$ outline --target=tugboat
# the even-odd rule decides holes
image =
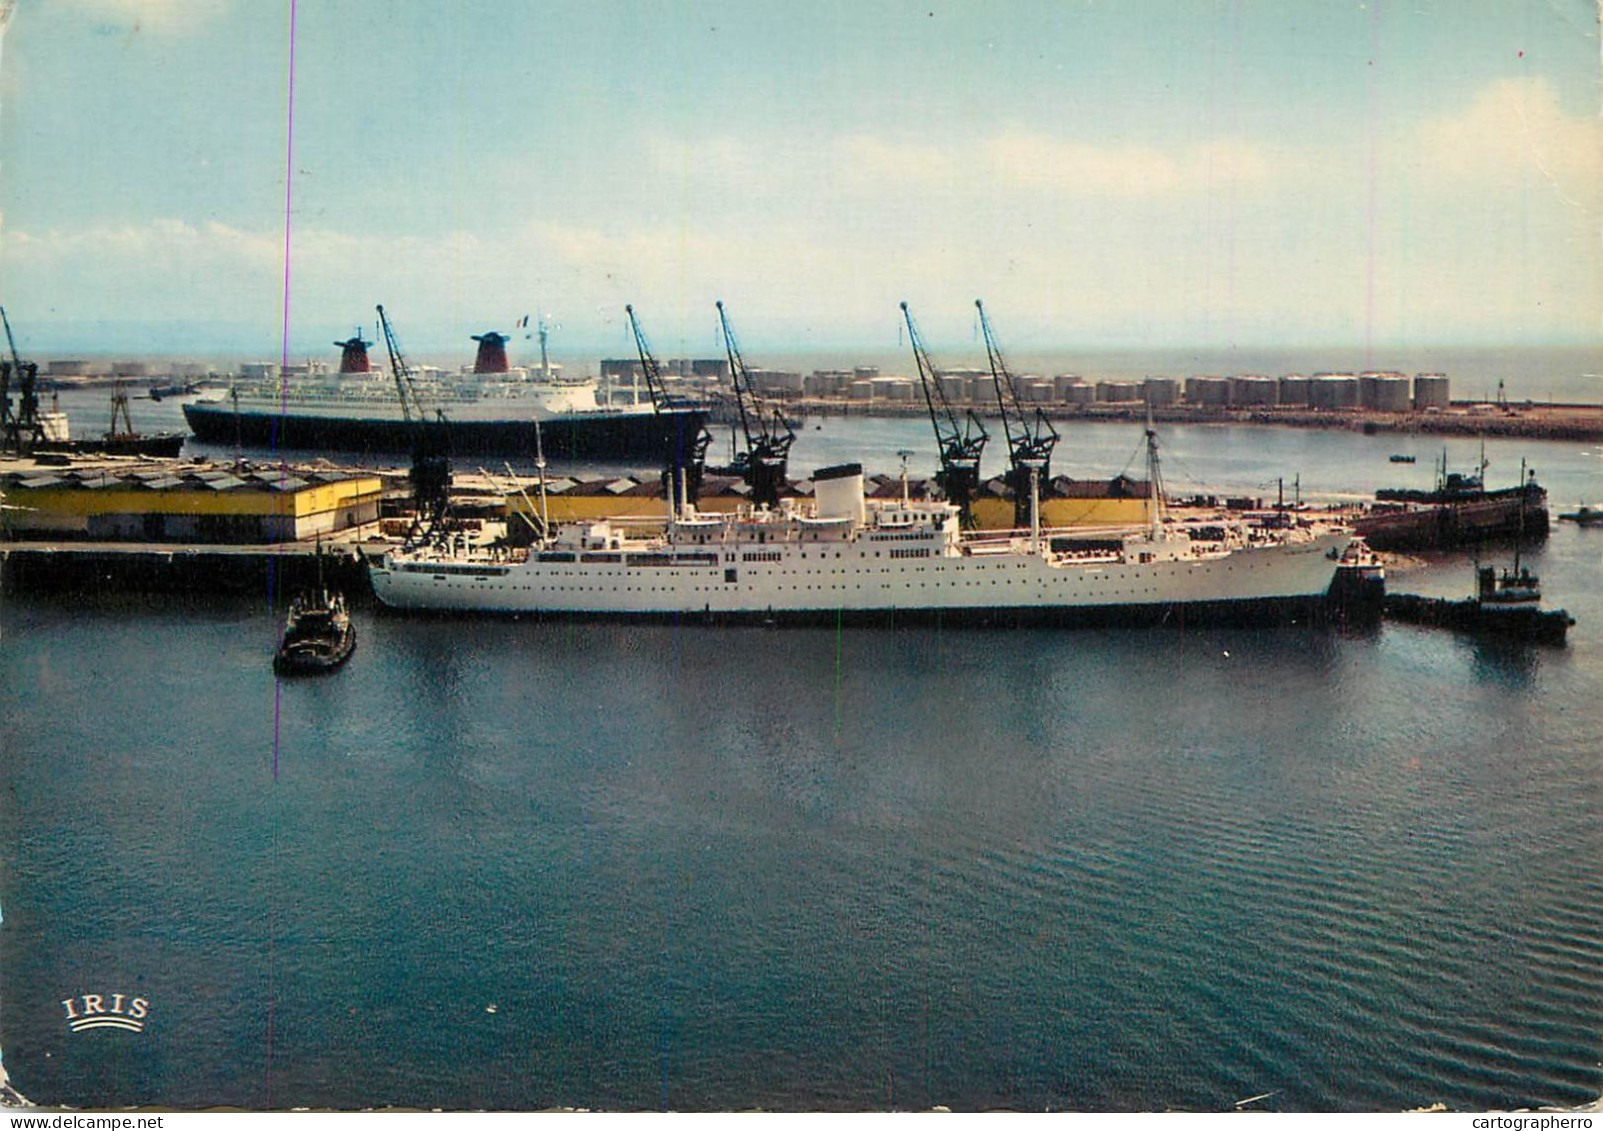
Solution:
[[[356,635],[342,594],[327,587],[321,580],[321,554],[319,550],[319,583],[316,588],[296,596],[291,603],[283,636],[274,658],[274,671],[280,675],[317,674],[335,669],[349,659],[356,645]]]
[[[1575,511],[1561,514],[1557,517],[1563,521],[1573,522],[1582,526],[1590,526],[1603,525],[1603,507],[1596,507],[1581,503]]]
[[[1458,601],[1401,593],[1385,599],[1385,613],[1390,618],[1408,622],[1448,628],[1477,635],[1546,644],[1564,644],[1568,628],[1576,622],[1564,609],[1544,610],[1541,606],[1540,579],[1520,563],[1517,552],[1513,567],[1500,570],[1486,564],[1477,568],[1477,592],[1474,598]]]

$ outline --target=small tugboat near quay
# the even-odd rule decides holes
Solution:
[[[292,599],[283,637],[274,656],[274,671],[280,675],[316,674],[333,670],[349,659],[356,645],[356,637],[343,596],[338,592],[321,585]]]
[[[1089,534],[1043,531],[1036,516],[1028,530],[968,537],[960,532],[959,507],[942,501],[866,500],[862,466],[848,463],[815,472],[813,504],[794,501],[728,514],[701,514],[679,493],[665,531],[635,532],[612,520],[560,526],[525,549],[469,545],[460,534],[387,554],[368,565],[374,593],[386,607],[411,610],[639,617],[706,616],[716,620],[884,622],[889,617],[993,624],[1161,621],[1182,613],[1195,619],[1290,620],[1320,616],[1343,574],[1371,570],[1352,554],[1363,543],[1346,527],[1311,524],[1272,526],[1229,521],[1175,522],[1166,517],[1157,494],[1156,444],[1148,434],[1154,496],[1153,521],[1144,529]]]

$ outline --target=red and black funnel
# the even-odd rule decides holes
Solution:
[[[347,340],[333,343],[342,349],[339,373],[344,374],[368,373],[372,371],[366,348],[373,343],[364,341],[359,334]]]
[[[475,374],[498,373],[505,373],[510,370],[504,345],[509,341],[509,337],[498,332],[491,331],[481,335],[472,336],[479,344],[473,371]]]

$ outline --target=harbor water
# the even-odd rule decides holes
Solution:
[[[1089,631],[830,630],[409,618],[358,609],[355,658],[325,679],[275,681],[270,658],[288,594],[270,589],[247,599],[7,595],[0,611],[0,1042],[14,1085],[39,1103],[429,1108],[1222,1110],[1343,1111],[1578,1106],[1603,1094],[1603,585],[1603,531],[1561,523],[1525,559],[1578,621],[1565,648],[1506,646],[1393,623],[1368,631],[1151,628]],[[1428,486],[1440,439],[1195,426],[1161,434],[1172,491],[1357,495],[1386,484]],[[793,468],[861,458],[871,471],[929,471],[928,421],[836,419],[804,423]],[[1512,484],[1528,459],[1559,511],[1603,495],[1599,445],[1487,442],[1488,486]],[[1066,427],[1054,469],[1077,476],[1142,474],[1138,427]],[[1474,557],[1453,553],[1392,573],[1392,590],[1468,595]],[[145,1002],[142,1030],[71,1028],[88,995]],[[1475,440],[1448,441],[1453,470],[1480,459]]]

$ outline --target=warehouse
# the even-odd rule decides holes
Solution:
[[[139,461],[68,467],[16,466],[0,474],[0,488],[6,496],[5,525],[10,536],[201,543],[266,544],[312,539],[378,521],[382,483],[377,475],[320,469]]]

